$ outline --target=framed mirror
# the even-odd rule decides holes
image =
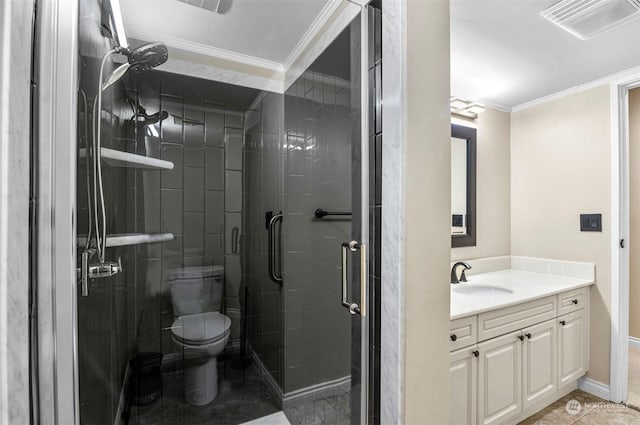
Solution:
[[[451,124],[451,244],[451,248],[472,246],[476,246],[476,129],[459,125]]]

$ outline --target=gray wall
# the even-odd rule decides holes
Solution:
[[[122,259],[124,272],[113,277],[92,282],[89,297],[78,297],[78,335],[80,414],[82,423],[113,423],[128,360],[138,352],[153,351],[168,353],[176,351],[168,328],[174,320],[166,279],[171,268],[194,265],[220,264],[225,266],[226,292],[225,304],[233,321],[233,337],[239,337],[240,251],[231,252],[231,228],[236,225],[241,229],[242,187],[241,178],[244,110],[257,95],[258,91],[154,71],[128,77],[104,93],[102,120],[103,146],[170,160],[176,165],[172,172],[149,171],[103,166],[108,233],[144,233],[173,232],[177,237],[169,243],[107,249],[107,260]],[[100,32],[99,7],[96,2],[80,2],[82,20],[80,25],[81,85],[91,106],[96,93],[99,59],[110,45]],[[86,166],[82,159],[78,164],[78,235],[87,233]],[[171,115],[161,123],[143,126],[136,111],[140,105],[150,115],[163,109]],[[83,148],[88,140],[84,126],[85,111],[81,104],[79,115],[79,145]]]
[[[267,251],[268,235],[265,226],[265,212],[270,211],[276,213],[282,210],[283,152],[284,96],[280,94],[265,93],[253,110],[247,113],[247,130],[244,157],[244,202],[245,206],[244,217],[244,279],[249,291],[248,308],[248,336],[251,347],[258,356],[273,380],[281,389],[283,381],[283,321],[282,316],[283,308],[282,289],[280,285],[270,280],[268,273],[268,255]]]
[[[156,71],[128,79],[129,91],[137,94],[137,104],[143,106],[149,116],[163,110],[169,113],[168,118],[159,123],[137,127],[137,143],[139,153],[157,157],[173,162],[175,166],[171,171],[155,171],[139,173],[137,204],[141,210],[137,215],[139,222],[138,231],[146,233],[169,232],[176,236],[172,242],[139,247],[139,279],[145,283],[144,303],[137,304],[144,309],[141,326],[140,351],[174,352],[171,331],[163,328],[171,327],[174,317],[167,278],[173,269],[186,266],[223,265],[225,269],[225,312],[232,320],[231,344],[236,344],[239,337],[241,276],[240,240],[234,245],[231,231],[237,226],[240,239],[242,236],[242,152],[244,140],[244,109],[259,93],[255,90]]]
[[[354,123],[350,63],[350,37],[348,28],[288,90],[285,95],[265,94],[246,116],[246,124],[244,202],[245,206],[244,263],[245,281],[249,289],[249,342],[269,373],[285,395],[307,387],[349,376],[351,371],[351,315],[340,305],[340,244],[351,239],[352,224],[350,218],[315,220],[314,211],[318,208],[339,211],[352,211],[352,127]],[[282,288],[268,278],[267,237],[264,213],[268,211],[284,213],[279,242],[283,276]]]
[[[318,208],[334,211],[352,211],[351,187],[352,121],[349,51],[351,46],[348,27],[338,38],[287,91],[285,98],[286,161],[283,199],[285,215],[283,223],[284,259],[284,392],[288,393],[303,388],[350,375],[351,316],[340,302],[340,245],[351,238],[351,219],[314,219],[314,211]]]
[[[134,308],[136,297],[136,256],[135,247],[112,248],[107,251],[107,260],[123,259],[124,272],[108,279],[101,279],[90,283],[90,297],[78,297],[78,350],[80,418],[83,423],[92,424],[114,423],[126,365],[136,348],[136,312]],[[80,148],[85,148],[91,129],[91,112],[98,85],[99,59],[110,47],[110,43],[101,32],[99,3],[94,1],[79,2],[80,8],[79,43],[80,53],[80,88],[86,95],[89,104],[86,109],[80,95],[78,118],[78,143]],[[107,229],[109,233],[132,232],[131,225],[133,214],[135,188],[129,184],[130,172],[125,169],[112,169],[106,166],[103,174],[108,217]],[[104,146],[125,149],[135,142],[125,122],[132,114],[131,108],[125,103],[125,89],[119,85],[107,91],[103,98],[102,129]],[[87,235],[86,161],[78,160],[77,211],[77,235]],[[109,62],[106,67],[107,74],[114,66]],[[78,247],[78,260],[84,247]],[[89,121],[85,129],[85,117]]]

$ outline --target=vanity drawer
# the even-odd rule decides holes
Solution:
[[[476,315],[453,320],[451,321],[450,328],[450,351],[452,351],[472,345],[477,342],[477,317]]]
[[[533,325],[556,317],[556,312],[557,296],[552,296],[504,308],[483,313],[478,316],[478,341],[482,341]]]
[[[559,294],[558,295],[558,316],[566,314],[585,308],[585,307],[589,300],[589,287],[586,287],[575,290]]]

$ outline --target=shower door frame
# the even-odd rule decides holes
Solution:
[[[78,0],[38,0],[37,40],[34,44],[34,56],[38,73],[37,112],[33,118],[37,134],[37,149],[32,167],[36,168],[34,186],[37,193],[37,246],[31,248],[31,255],[35,257],[37,271],[31,284],[37,286],[37,395],[38,405],[31,409],[38,412],[40,424],[77,424],[79,420],[76,294],[76,231],[75,227],[77,154],[77,93],[79,85],[78,64]]]
[[[38,236],[37,245],[31,247],[31,255],[35,257],[37,270],[31,284],[37,286],[37,352],[37,384],[34,411],[38,411],[41,424],[79,424],[78,342],[77,331],[76,239],[77,121],[77,93],[79,86],[79,71],[78,0],[49,0],[38,2],[37,40],[33,47],[38,71],[38,112],[32,117],[37,133],[37,152],[33,163],[35,180],[33,184],[38,195],[37,215],[36,219]],[[368,14],[367,5],[369,1],[352,2],[360,6],[361,38],[361,189],[360,206],[362,215],[360,243],[369,246],[369,131]],[[369,316],[361,317],[360,364],[360,424],[366,424],[368,420]],[[364,277],[369,287],[369,277],[367,272]],[[360,295],[368,298],[369,293]]]
[[[369,113],[370,92],[369,81],[369,16],[368,1],[361,6],[360,19],[360,51],[361,55],[360,64],[361,71],[360,80],[361,101],[360,105],[361,109],[360,162],[360,193],[361,239],[360,243],[368,248],[368,254],[365,258],[365,262],[360,279],[366,281],[359,286],[366,289],[360,294],[360,305],[365,303],[367,310],[371,310],[370,295],[371,281],[369,271],[370,256],[374,251],[370,244],[369,213],[371,176],[370,175],[370,153],[369,136],[370,132]],[[360,379],[361,383],[360,406],[359,412],[360,416],[360,424],[364,425],[368,423],[369,411],[369,371],[370,363],[369,359],[370,333],[370,315],[361,316],[360,330],[361,334],[360,349]]]

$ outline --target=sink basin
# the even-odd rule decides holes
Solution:
[[[461,283],[463,284],[459,284],[453,285],[453,291],[457,293],[462,295],[485,296],[501,296],[513,294],[512,290],[502,287],[490,285],[472,285]]]

